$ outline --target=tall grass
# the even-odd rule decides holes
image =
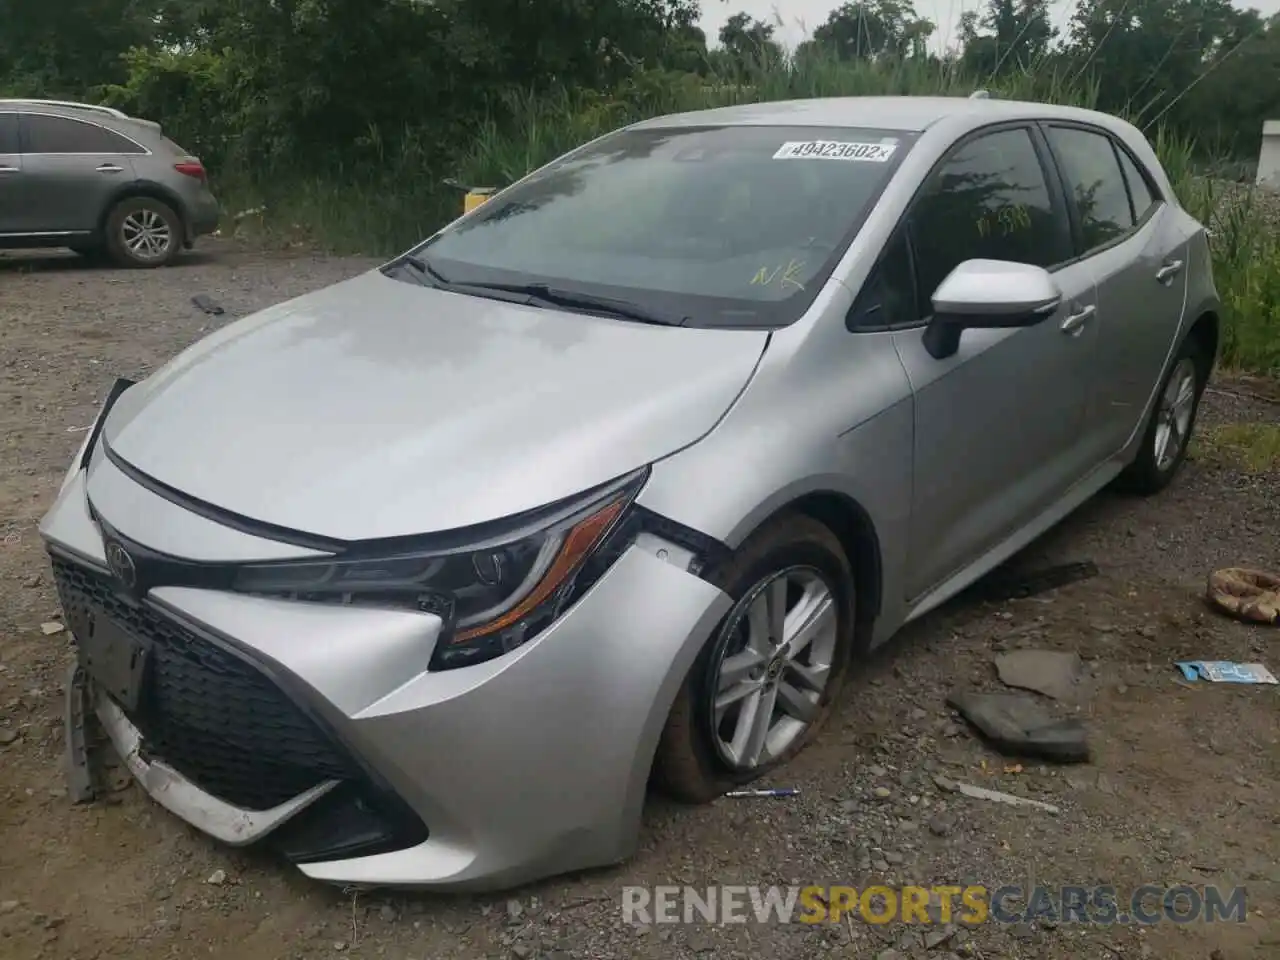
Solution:
[[[427,158],[440,156],[439,144],[427,142],[431,130],[418,131],[373,171],[337,173],[323,180],[261,179],[233,170],[224,176],[219,188],[231,211],[262,208],[263,212],[242,219],[240,229],[268,238],[343,252],[389,255],[414,243],[458,215],[462,191],[445,181],[480,186],[503,186],[577,145],[628,123],[659,115],[746,103],[833,96],[880,95],[964,96],[983,86],[994,96],[1092,107],[1097,89],[1076,77],[1050,68],[1022,71],[979,83],[954,64],[912,59],[889,65],[815,58],[804,62],[763,67],[731,79],[658,72],[642,73],[611,92],[560,89],[537,95],[515,90],[497,100],[489,118],[449,151],[456,159],[451,170],[437,169]],[[1231,367],[1280,376],[1280,198],[1228,179],[1229,162],[1205,167],[1192,140],[1156,129],[1151,138],[1180,199],[1189,212],[1211,228],[1216,281],[1224,303],[1222,361]]]

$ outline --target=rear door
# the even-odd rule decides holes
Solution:
[[[1101,463],[1121,450],[1138,427],[1147,402],[1158,383],[1184,310],[1188,237],[1180,227],[1178,212],[1162,199],[1151,178],[1120,141],[1106,131],[1086,124],[1046,124],[1046,135],[1072,202],[1073,226],[1081,262],[1089,268],[1098,290],[1098,333],[1086,414],[1085,442],[1095,463]]]
[[[916,398],[908,599],[917,599],[998,545],[1049,508],[1087,473],[1081,438],[1096,333],[1094,284],[1089,269],[1072,262],[1074,251],[1065,198],[1039,129],[1031,123],[983,129],[957,144],[929,178],[906,218],[918,314],[915,324],[893,335]],[[1049,269],[1064,296],[1060,311],[1036,325],[1017,329],[964,330],[957,354],[939,361],[924,348],[922,330],[930,315],[933,290],[959,263],[976,257],[1033,264]]]
[[[110,198],[121,185],[135,179],[131,158],[149,151],[130,139],[91,121],[35,112],[27,112],[22,115],[23,214],[26,232],[57,234],[86,233],[96,228]]]
[[[19,232],[19,205],[22,194],[21,178],[22,166],[19,145],[19,130],[18,115],[14,112],[0,112],[0,236]]]

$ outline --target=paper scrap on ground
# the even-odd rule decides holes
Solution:
[[[1239,663],[1227,661],[1178,661],[1175,665],[1181,670],[1185,679],[1192,682],[1202,679],[1212,682],[1277,685],[1280,681],[1261,663]]]

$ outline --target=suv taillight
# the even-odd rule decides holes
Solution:
[[[197,179],[203,182],[207,182],[207,173],[201,162],[197,159],[193,158],[189,158],[180,162],[174,164],[174,169],[180,173]]]

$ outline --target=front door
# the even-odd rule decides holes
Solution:
[[[1178,212],[1160,200],[1153,184],[1124,147],[1104,131],[1086,126],[1054,124],[1046,127],[1047,137],[1076,208],[1080,245],[1097,286],[1100,320],[1084,441],[1095,462],[1100,463],[1123,449],[1140,423],[1172,347],[1184,307],[1187,279],[1187,237],[1180,225]]]
[[[1058,313],[1031,327],[1009,330],[965,330],[957,354],[939,361],[926,352],[920,328],[896,332],[896,345],[912,384],[915,401],[914,473],[907,600],[919,598],[1043,513],[1088,471],[1081,442],[1088,386],[1098,330],[1095,288],[1089,268],[1073,260],[1070,220],[1039,129],[1014,124],[961,141],[934,174],[907,219],[923,322],[928,320],[932,292],[960,261],[981,258],[1029,263],[1049,268],[1065,297]]]
[[[27,232],[54,234],[86,233],[96,229],[111,197],[120,186],[135,179],[131,156],[146,152],[131,140],[92,122],[45,114],[28,112],[22,115],[23,216]]]

